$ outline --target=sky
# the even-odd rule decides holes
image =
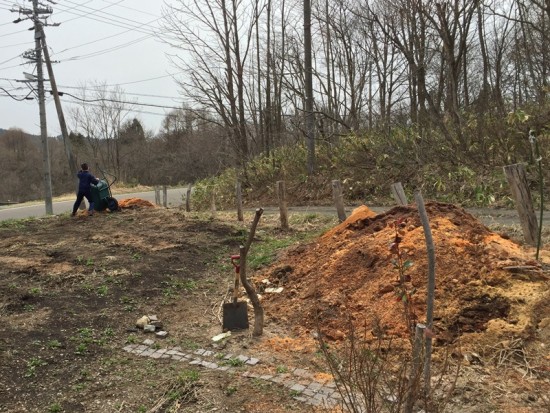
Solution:
[[[134,107],[133,115],[141,121],[145,129],[157,134],[164,116],[170,109],[165,107],[180,107],[182,99],[173,77],[178,72],[166,55],[176,52],[157,38],[164,0],[56,0],[56,4],[41,0],[42,4],[54,9],[47,23],[62,23],[58,26],[45,26],[45,33],[52,61],[56,61],[53,68],[59,91],[81,96],[81,87],[85,84],[90,88],[99,83],[105,83],[110,91],[118,85],[124,92],[126,99],[140,104]],[[40,134],[38,99],[18,101],[8,96],[7,92],[19,100],[30,93],[27,84],[16,81],[25,79],[24,73],[36,74],[36,64],[27,64],[20,54],[34,47],[34,31],[27,30],[33,26],[28,19],[14,25],[13,20],[26,17],[12,11],[21,8],[33,8],[30,0],[0,0],[0,128],[5,129],[15,127],[36,135]],[[48,136],[57,136],[61,134],[54,102],[51,96],[47,96],[46,107]],[[70,107],[75,105],[75,100],[66,95],[61,98],[66,120],[71,130]],[[47,70],[44,64],[44,74],[47,79]],[[46,82],[46,90],[51,89]]]

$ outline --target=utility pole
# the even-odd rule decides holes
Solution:
[[[42,34],[41,24],[39,20],[39,13],[45,13],[44,9],[38,9],[38,0],[33,0],[33,15],[35,39],[35,51],[37,68],[38,84],[39,113],[40,119],[41,137],[43,153],[43,173],[46,215],[53,215],[52,191],[51,180],[51,168],[48,143],[45,102],[44,83],[42,61],[41,32]]]
[[[41,34],[41,40],[47,69],[53,96],[59,121],[63,139],[66,154],[72,176],[76,178],[77,172],[77,164],[72,152],[67,128],[61,104],[54,74],[46,42],[46,36],[42,27]]]
[[[304,0],[304,60],[305,82],[305,124],[306,134],[307,156],[307,163],[308,175],[312,176],[315,171],[315,122],[313,109],[312,52],[311,21],[311,0]]]
[[[42,25],[40,21],[40,16],[45,14],[49,15],[53,11],[48,7],[39,7],[38,0],[32,0],[33,6],[32,10],[20,7],[18,10],[10,10],[17,11],[33,21],[34,25],[35,47],[34,51],[23,55],[37,64],[37,83],[39,106],[39,112],[43,158],[43,177],[46,215],[53,215],[52,191],[51,180],[51,167],[48,140],[45,104],[44,82],[42,62],[42,47],[41,43]],[[18,23],[23,20],[20,18],[13,22]]]

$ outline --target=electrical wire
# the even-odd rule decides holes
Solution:
[[[132,102],[109,98],[87,99],[81,98],[66,92],[58,92],[61,97],[66,95],[81,102],[88,103],[108,102],[115,103],[140,106],[161,108],[163,109],[178,110],[194,112],[212,113],[216,113],[215,111],[208,109],[187,108],[182,106],[171,106],[148,103]],[[248,112],[253,112],[252,110],[248,110]],[[50,89],[49,93],[53,93]]]
[[[134,8],[127,6],[120,5],[120,2],[117,3],[113,5],[115,5],[121,8],[138,12],[148,16],[151,16],[151,13],[147,12]],[[106,3],[112,4],[114,3],[111,3],[105,0],[102,0]],[[158,17],[157,15],[156,17]]]
[[[5,70],[17,67],[22,66],[26,64],[31,64],[29,63],[19,63],[21,64],[11,65],[13,66],[4,67],[0,68],[0,70]]]
[[[66,95],[75,99],[82,102],[88,103],[107,102],[124,104],[159,108],[166,109],[173,109],[178,110],[183,108],[180,107],[153,104],[148,103],[132,102],[115,99],[108,98],[88,99],[84,99],[69,93],[65,92],[59,92],[59,94],[63,93],[63,95]]]
[[[20,58],[21,56],[22,55],[18,55],[14,57],[9,59],[2,62],[0,62],[0,65],[2,65],[16,59],[16,58]]]
[[[16,97],[12,95],[5,89],[1,87],[0,86],[0,90],[4,91],[7,95],[8,96],[17,101],[29,100],[27,99],[34,91],[34,89],[29,92],[25,97],[19,99]]]
[[[80,14],[75,11],[71,11],[71,9],[67,9],[63,10],[61,7],[61,11],[63,11],[75,15],[79,17],[85,18],[96,21],[113,26],[140,32],[146,34],[156,34],[156,32],[148,30],[142,29],[142,26],[147,25],[140,22],[134,22],[134,25],[115,19],[108,17],[99,16],[93,17],[93,13],[84,14]],[[70,20],[63,22],[64,23],[70,21]],[[159,18],[154,21],[161,19]]]
[[[147,35],[140,38],[124,43],[120,45],[97,51],[87,54],[79,56],[75,56],[63,59],[64,62],[71,61],[81,60],[102,55],[114,51],[139,43],[152,37],[152,35]]]
[[[81,47],[96,43],[101,41],[106,40],[122,35],[131,31],[133,29],[129,29],[124,31],[111,35],[101,38],[85,43],[70,47],[62,50],[58,52],[53,53],[52,56],[54,55],[58,55],[67,51],[68,51]]]
[[[138,21],[106,12],[102,11],[105,9],[95,9],[84,5],[84,3],[81,4],[73,2],[69,0],[65,0],[65,3],[69,3],[82,8],[89,10],[93,13],[91,14],[99,13],[103,15],[103,14],[114,18],[117,19],[130,22],[134,24],[141,25],[142,23]],[[126,0],[122,0],[117,3],[113,4],[111,6],[115,6],[121,3]],[[153,16],[157,18],[153,21],[159,20],[161,18],[158,16]],[[150,13],[149,16],[151,16]]]
[[[168,74],[166,75],[160,76],[151,78],[134,81],[121,83],[113,84],[109,84],[105,86],[109,87],[116,86],[120,86],[132,84],[140,83],[163,78],[176,76],[178,74]]]
[[[132,109],[132,112],[143,114],[146,114],[159,116],[166,117],[167,113],[162,113],[147,111],[142,110],[138,109]],[[96,107],[103,107],[105,106],[99,104],[83,102],[79,104],[81,104],[85,106]],[[73,103],[75,102],[71,100],[67,100],[61,99],[67,103]]]
[[[20,30],[18,31],[9,33],[0,35],[0,38],[6,37],[17,34],[21,34],[27,32],[27,30]]]
[[[24,42],[15,44],[9,45],[0,46],[0,49],[14,47],[24,45],[29,45],[34,44],[33,42],[29,41],[28,42]]]
[[[150,94],[136,93],[132,93],[125,91],[122,94],[127,95],[145,97],[161,98],[166,99],[180,99],[180,97],[173,96],[159,95]],[[78,89],[76,90],[89,89],[95,91],[102,90],[98,88],[83,87],[71,86],[59,85],[60,88],[69,89]],[[114,85],[117,86],[119,85]]]

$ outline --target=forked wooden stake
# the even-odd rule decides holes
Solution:
[[[253,306],[254,312],[254,323],[253,336],[257,337],[263,335],[264,316],[264,312],[255,289],[249,282],[246,275],[246,263],[247,255],[253,240],[257,226],[263,212],[263,208],[257,208],[255,214],[255,215],[248,237],[246,244],[240,246],[240,280]]]

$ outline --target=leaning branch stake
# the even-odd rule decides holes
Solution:
[[[264,209],[258,208],[255,213],[255,215],[246,244],[240,246],[240,279],[242,284],[245,289],[248,296],[251,301],[254,311],[254,323],[253,336],[257,337],[263,335],[264,316],[264,312],[255,289],[248,281],[246,273],[247,255],[255,235],[256,229]]]
[[[433,327],[433,318],[435,287],[435,250],[431,231],[428,216],[426,212],[424,201],[420,191],[415,191],[415,199],[424,231],[426,243],[428,259],[428,283],[427,300],[426,327],[431,331]],[[425,361],[424,368],[425,392],[426,396],[430,396],[431,368],[432,338],[430,334],[425,337]]]

